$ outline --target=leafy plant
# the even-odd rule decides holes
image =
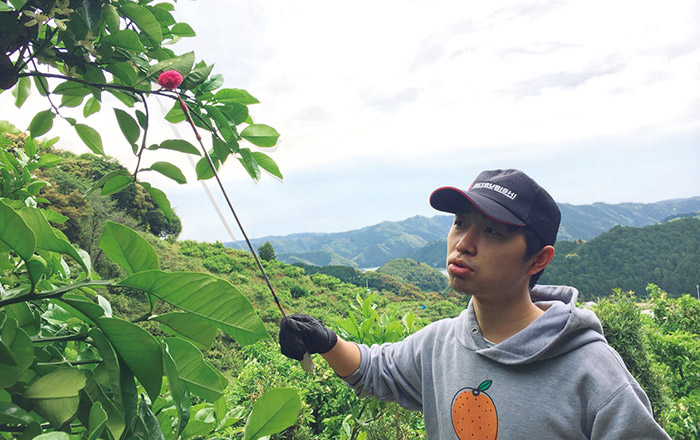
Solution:
[[[375,294],[370,294],[363,298],[359,295],[355,298],[357,303],[352,305],[354,312],[350,313],[348,318],[338,321],[341,337],[359,343],[369,345],[400,341],[415,331],[416,318],[413,312],[408,312],[402,317],[390,316],[385,313],[379,314],[375,300]],[[366,438],[379,438],[370,423],[380,420],[383,413],[390,411],[393,417],[395,438],[407,438],[406,425],[417,424],[421,432],[422,419],[418,420],[415,414],[402,409],[394,402],[383,402],[371,399],[364,401],[351,417],[345,419],[341,431],[341,438],[347,440]]]
[[[204,359],[200,350],[220,330],[244,346],[270,337],[248,300],[231,283],[210,274],[162,271],[153,248],[137,232],[117,223],[107,222],[99,240],[100,251],[127,274],[117,281],[102,280],[92,269],[90,257],[53,225],[66,222],[69,218],[41,206],[50,202],[39,193],[48,182],[36,179],[33,172],[58,165],[61,158],[43,151],[59,139],[40,142],[35,139],[51,131],[59,120],[71,127],[92,153],[104,155],[101,133],[83,121],[108,106],[138,164],[132,174],[122,168],[108,172],[86,193],[109,195],[138,190],[153,199],[169,222],[175,218],[165,193],[138,177],[154,172],[184,184],[184,175],[173,163],[160,161],[146,168],[140,166],[146,151],[166,150],[201,156],[196,168],[198,179],[211,178],[228,157],[236,157],[251,177],[259,180],[262,170],[283,177],[271,157],[245,146],[244,141],[261,148],[273,147],[280,135],[270,126],[254,123],[246,106],[259,102],[245,90],[223,88],[223,75],[213,74],[213,66],[196,60],[194,53],[176,54],[168,45],[195,34],[188,24],[175,22],[172,3],[124,0],[105,2],[98,0],[1,0],[0,5],[0,89],[11,90],[20,109],[33,90],[46,99],[48,108],[34,115],[22,146],[11,136],[0,136],[0,435],[4,438],[67,438],[67,433],[85,438],[188,438],[207,435],[227,425],[233,417],[221,400],[228,381]],[[255,406],[246,438],[258,438],[295,421],[295,401],[292,390],[275,391],[289,401],[282,413],[276,406],[277,399],[264,399]],[[149,129],[153,123],[147,100],[154,96],[172,100],[174,105],[165,118],[170,123],[188,121],[202,150],[181,139],[151,140]],[[148,312],[131,321],[115,316],[101,289],[138,291],[147,298]],[[151,333],[139,324],[148,321],[166,328],[175,336],[165,337]],[[1,120],[1,133],[19,134],[19,129]],[[197,128],[207,131],[211,137],[210,149],[206,148]],[[179,311],[158,314],[165,302]],[[80,121],[73,116],[75,107],[81,107]]]
[[[233,285],[210,274],[161,271],[154,249],[138,234],[125,226],[110,222],[106,223],[99,245],[106,256],[124,269],[127,277],[114,281],[100,280],[91,269],[89,256],[69,242],[59,230],[51,226],[48,219],[62,220],[48,210],[36,207],[38,199],[33,193],[31,171],[48,165],[41,158],[41,145],[27,137],[24,148],[14,147],[3,135],[0,139],[0,171],[2,187],[11,189],[0,200],[0,436],[8,438],[3,432],[28,438],[45,432],[64,431],[90,438],[189,438],[209,433],[231,424],[232,415],[228,413],[222,399],[228,380],[204,359],[198,347],[210,346],[216,331],[221,330],[242,344],[250,344],[270,337],[250,303]],[[299,406],[291,390],[274,391],[287,397],[283,412],[275,399],[265,399],[255,406],[247,439],[294,423]],[[129,321],[113,315],[111,304],[99,291],[103,288],[140,290],[149,300],[149,311],[142,317]],[[160,323],[175,337],[156,337],[137,324],[147,320]],[[167,302],[181,311],[162,314],[157,312],[159,302]],[[199,406],[192,406],[192,397],[203,400]]]

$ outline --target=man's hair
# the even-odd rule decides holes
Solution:
[[[507,230],[512,231],[520,230],[523,232],[526,244],[526,249],[524,258],[525,262],[542,249],[545,247],[542,242],[531,230],[526,227],[509,226]],[[536,283],[544,271],[544,268],[541,271],[531,276],[529,283],[530,290]]]
[[[539,251],[544,248],[544,246],[539,238],[529,229],[526,226],[524,229],[524,234],[526,245],[525,260],[529,259]],[[537,273],[532,275],[530,279],[529,286],[530,290],[535,284],[544,271],[543,269]]]

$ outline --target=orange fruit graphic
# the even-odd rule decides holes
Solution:
[[[460,440],[496,440],[498,435],[498,421],[496,409],[494,404],[490,397],[485,392],[492,384],[492,380],[486,380],[480,384],[477,389],[469,388],[464,388],[457,392],[452,405],[452,422],[454,430]]]

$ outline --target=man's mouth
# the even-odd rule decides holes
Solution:
[[[450,274],[457,276],[465,276],[470,274],[474,272],[473,268],[462,261],[455,259],[449,262],[447,269]]]

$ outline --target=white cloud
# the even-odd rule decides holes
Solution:
[[[262,102],[250,108],[255,121],[272,125],[282,134],[282,142],[273,155],[286,178],[285,186],[266,181],[255,188],[235,162],[225,167],[227,182],[264,194],[270,204],[288,207],[293,196],[306,211],[289,231],[311,230],[302,224],[340,210],[322,195],[306,201],[310,188],[299,182],[327,172],[340,176],[374,174],[351,181],[357,191],[379,198],[383,195],[361,183],[400,188],[406,183],[387,170],[413,172],[413,193],[427,190],[465,167],[474,174],[482,167],[517,165],[531,166],[526,155],[557,157],[556,168],[569,168],[568,176],[585,176],[592,163],[584,159],[587,153],[630,152],[629,142],[652,138],[660,148],[687,153],[688,139],[700,133],[700,5],[695,1],[540,1],[475,2],[433,1],[359,1],[344,3],[317,0],[298,2],[272,0],[237,3],[224,0],[203,0],[176,4],[176,17],[193,25],[199,36],[176,45],[178,52],[194,49],[199,58],[216,63],[215,72],[225,75],[227,87],[245,88]],[[607,201],[601,180],[558,192],[569,202]],[[660,175],[678,175],[685,187],[700,187],[698,179],[679,172],[699,156],[666,159]],[[108,153],[125,160],[130,155],[123,145],[112,148],[122,138],[109,116],[99,125],[109,139]],[[635,159],[636,169],[609,169],[620,176],[650,173],[644,163],[660,160],[649,145]],[[388,217],[398,196],[378,202],[373,215]],[[642,202],[643,183],[635,194],[631,185],[614,197]],[[342,178],[316,183],[337,194],[345,190]],[[674,187],[658,185],[645,196],[674,197]],[[170,129],[165,125],[153,129],[153,136],[171,137]],[[0,109],[8,108],[8,92],[0,96]],[[186,229],[197,222],[183,215]],[[284,194],[285,202],[273,201],[277,194]],[[185,169],[190,166],[181,159],[173,159]],[[184,192],[165,182],[166,190]],[[291,195],[286,188],[299,188],[300,193]],[[178,127],[189,138],[187,127]],[[604,143],[606,150],[591,147]]]

